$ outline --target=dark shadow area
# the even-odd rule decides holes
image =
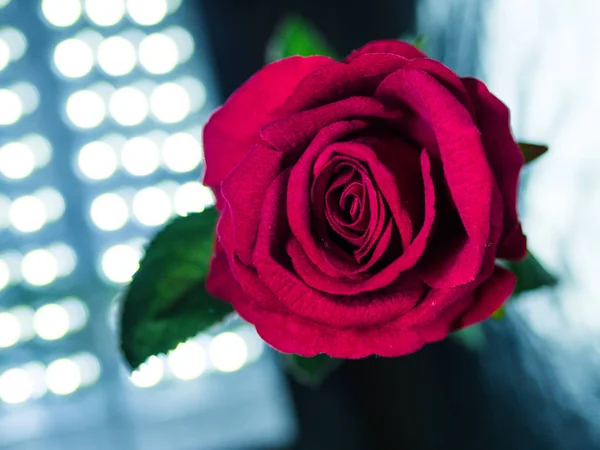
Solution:
[[[342,3],[313,0],[260,0],[254,1],[238,0],[200,1],[204,5],[208,37],[213,50],[214,61],[223,95],[227,96],[264,64],[266,45],[276,24],[288,14],[297,13],[307,18],[319,28],[340,55],[346,54],[372,40],[384,38],[395,38],[415,31],[416,0],[395,1],[391,0],[382,0],[367,2],[360,0],[347,0]]]

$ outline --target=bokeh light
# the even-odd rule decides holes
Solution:
[[[99,26],[106,27],[115,25],[121,21],[125,13],[125,4],[124,0],[85,0],[85,11],[90,20]]]
[[[155,386],[162,380],[164,373],[164,365],[162,360],[154,356],[148,359],[148,361],[130,375],[130,381],[136,386],[142,388],[149,388]]]
[[[7,263],[2,259],[0,259],[0,291],[1,291],[7,287],[9,282],[10,282],[10,270]]]
[[[23,278],[21,272],[21,263],[23,260],[23,254],[15,250],[8,250],[0,254],[0,259],[4,261],[4,263],[8,269],[9,283],[16,283],[20,282]]]
[[[50,246],[47,249],[57,261],[57,276],[64,277],[72,273],[76,267],[77,261],[77,256],[73,248],[63,243],[55,243]]]
[[[45,206],[41,200],[34,196],[24,196],[15,200],[11,205],[9,211],[9,215],[12,226],[17,230],[24,233],[29,233],[39,231],[47,222],[48,218]]]
[[[245,341],[237,334],[233,332],[224,332],[214,337],[211,341],[209,347],[209,353],[212,364],[221,372],[233,372],[242,368],[247,361],[248,351]]]
[[[163,31],[163,33],[171,38],[176,44],[178,49],[179,63],[185,62],[194,54],[195,46],[194,40],[190,33],[187,30],[180,26],[172,26]]]
[[[34,170],[36,166],[36,160],[34,152],[26,145],[20,142],[13,142],[7,144],[0,148],[0,172],[6,177],[11,179],[18,180],[28,177]]]
[[[173,13],[181,6],[182,0],[167,0],[167,4],[168,10],[169,13]]]
[[[73,124],[80,128],[87,129],[96,127],[101,124],[105,117],[106,113],[106,108],[103,98],[97,93],[90,90],[82,90],[71,94],[67,100],[66,107],[67,116]]]
[[[59,302],[59,305],[68,313],[69,319],[69,331],[77,331],[83,329],[87,323],[89,316],[89,312],[85,304],[81,299],[73,297],[68,297]]]
[[[124,169],[132,175],[137,176],[146,176],[155,172],[160,167],[160,151],[157,145],[153,140],[146,137],[136,137],[127,141],[123,147],[121,154],[121,161]]]
[[[7,43],[2,39],[0,39],[0,71],[4,70],[9,63],[11,58],[11,54],[10,49]]]
[[[21,139],[20,142],[31,150],[34,156],[36,168],[41,168],[46,166],[50,161],[52,157],[52,147],[49,141],[44,137],[38,134],[28,134]]]
[[[31,399],[38,399],[44,396],[47,392],[47,388],[45,380],[46,374],[46,366],[42,363],[38,361],[32,361],[21,366],[24,371],[28,373],[31,383]]]
[[[184,216],[190,213],[201,212],[208,206],[214,205],[215,201],[214,195],[210,189],[198,182],[188,182],[179,187],[176,192],[174,198],[174,208],[176,213],[181,216]]]
[[[13,404],[23,403],[31,398],[33,390],[33,384],[30,375],[26,370],[20,368],[16,368],[5,371],[0,377],[0,399],[6,403]]]
[[[109,111],[114,120],[121,125],[126,126],[134,126],[143,122],[146,118],[148,114],[148,103],[146,97],[143,92],[136,88],[132,87],[124,87],[115,91],[111,97],[109,105]]]
[[[45,187],[35,192],[35,197],[42,202],[46,211],[46,215],[48,222],[53,222],[61,218],[64,213],[66,207],[64,198],[56,189],[49,187]]]
[[[24,35],[21,31],[13,27],[4,27],[0,29],[0,39],[7,43],[10,50],[10,60],[13,61],[19,60],[25,53],[27,49],[27,40]]]
[[[79,367],[81,375],[81,386],[89,386],[97,382],[101,373],[101,366],[98,358],[90,353],[83,352],[72,356],[71,358]]]
[[[92,50],[87,43],[79,39],[70,38],[60,42],[56,47],[54,51],[54,64],[61,74],[70,78],[79,78],[88,74],[94,66],[94,58]]]
[[[19,323],[20,329],[20,337],[19,341],[28,341],[35,337],[35,332],[33,326],[33,319],[35,312],[31,306],[27,305],[20,305],[9,310],[10,314],[16,318]]]
[[[49,23],[57,27],[67,27],[73,25],[80,18],[82,11],[80,0],[42,0],[42,11],[43,15]]]
[[[205,353],[201,345],[192,341],[178,345],[176,349],[170,352],[167,359],[169,368],[172,374],[177,378],[183,380],[191,380],[200,377],[204,372],[206,368],[206,358]]]
[[[69,332],[70,324],[69,315],[65,308],[57,304],[47,304],[38,309],[35,313],[33,325],[36,333],[41,339],[51,341],[61,339]]]
[[[6,89],[0,89],[0,105],[3,105],[0,109],[0,125],[11,125],[17,122],[21,117],[23,113],[23,104],[21,98],[13,91]]]
[[[199,111],[205,106],[207,98],[207,92],[204,83],[196,77],[190,76],[180,78],[176,82],[181,85],[188,93],[190,98],[192,111]]]
[[[156,87],[152,93],[150,99],[150,108],[154,116],[160,121],[166,123],[175,123],[180,122],[187,117],[190,112],[191,104],[189,93],[181,85],[171,82],[167,82]]]
[[[36,110],[39,105],[39,92],[36,87],[32,84],[27,82],[19,82],[11,86],[11,90],[16,94],[17,94],[21,101],[23,114],[30,114]]]
[[[203,150],[200,142],[189,133],[180,132],[169,136],[163,143],[162,152],[163,160],[167,168],[174,172],[181,173],[189,172],[197,168],[203,162]]]
[[[10,347],[14,345],[18,342],[21,337],[21,326],[19,320],[12,314],[8,312],[0,312],[0,348],[5,348]]]
[[[167,0],[127,0],[127,11],[132,20],[142,26],[149,26],[157,24],[163,20],[168,11]]]
[[[133,212],[134,216],[142,225],[149,226],[158,226],[164,224],[171,216],[173,211],[171,201],[168,194],[163,190],[157,187],[149,187],[143,189],[136,193],[133,200]]]
[[[108,74],[114,76],[122,76],[131,72],[135,67],[137,60],[136,55],[136,51],[132,43],[127,39],[121,36],[112,36],[102,41],[98,48],[98,62],[103,71]]]
[[[11,199],[7,195],[0,194],[0,229],[7,228],[11,226],[9,213],[10,207],[12,203]]]
[[[46,382],[49,390],[56,395],[68,395],[73,393],[81,386],[82,380],[81,368],[71,359],[64,358],[55,361],[48,365],[46,372]]]
[[[116,193],[106,193],[97,197],[92,201],[90,209],[90,215],[93,222],[99,229],[106,231],[113,231],[123,228],[129,219],[129,208],[124,198]]]
[[[27,283],[33,286],[45,286],[54,282],[58,275],[58,262],[55,256],[47,250],[43,249],[37,249],[26,254],[21,261],[21,270],[23,278]]]
[[[91,180],[97,181],[106,179],[112,176],[115,172],[118,166],[118,158],[115,150],[112,146],[105,142],[99,141],[95,141],[85,145],[80,149],[77,160],[78,167],[82,174]]]
[[[139,263],[141,255],[139,250],[129,245],[123,244],[119,244],[107,249],[103,254],[101,260],[101,265],[102,271],[108,280],[117,283],[126,283],[130,281],[133,275],[139,267]]]
[[[147,36],[141,41],[139,48],[139,57],[140,63],[145,70],[153,74],[164,74],[169,72],[175,68],[179,60],[179,50],[174,40],[170,37],[162,33],[155,33]]]
[[[92,52],[93,57],[95,62],[97,62],[97,52],[98,48],[103,41],[105,37],[97,29],[91,28],[84,28],[72,37],[81,41],[88,45]]]
[[[14,250],[9,250],[0,254],[0,259],[2,259],[8,268],[9,278],[9,283],[17,283],[22,281],[22,274],[21,269],[23,256],[21,252]]]

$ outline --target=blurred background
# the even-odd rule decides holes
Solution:
[[[600,258],[600,188],[597,122],[600,117],[600,56],[594,43],[600,38],[600,4],[595,0],[573,0],[568,4],[554,0],[385,0],[330,2],[314,0],[0,0],[0,448],[19,450],[382,449],[600,449]],[[413,355],[393,360],[372,358],[347,363],[318,389],[304,388],[287,377],[272,354],[249,327],[239,322],[181,345],[166,357],[154,358],[132,376],[126,370],[117,351],[114,314],[119,292],[135,270],[145,241],[173,215],[202,210],[214,200],[198,180],[203,164],[201,130],[211,111],[264,63],[268,42],[279,22],[292,12],[311,20],[341,56],[373,39],[427,36],[426,51],[462,75],[478,75],[512,108],[514,133],[519,139],[550,144],[551,151],[524,171],[521,207],[531,249],[562,280],[558,288],[527,294],[509,304],[504,321],[489,321],[466,336],[432,345]]]

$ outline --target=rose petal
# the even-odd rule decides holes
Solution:
[[[369,241],[373,234],[381,232],[382,224],[374,224],[370,219],[375,220],[384,209],[383,202],[377,191],[373,186],[366,168],[361,163],[337,154],[335,157],[329,159],[325,165],[314,165],[315,179],[310,191],[310,204],[312,220],[315,226],[315,234],[317,238],[328,242],[332,240],[329,232],[330,226],[340,237],[345,239],[355,247],[361,247]],[[349,231],[351,227],[338,223],[331,213],[335,209],[332,204],[338,205],[339,199],[339,193],[336,197],[335,192],[354,179],[359,180],[354,182],[361,185],[363,192],[363,210],[361,214],[364,218],[364,226],[362,230]],[[351,172],[343,171],[335,179],[335,172],[341,167],[352,167]]]
[[[317,289],[332,293],[356,293],[373,291],[389,285],[397,279],[401,273],[410,269],[414,266],[425,251],[436,215],[435,205],[436,199],[431,173],[430,161],[427,153],[424,149],[421,159],[423,183],[425,219],[422,227],[415,238],[399,257],[391,262],[386,266],[378,269],[376,273],[364,273],[362,277],[358,277],[356,271],[348,273],[347,269],[340,271],[339,267],[333,266],[333,271],[327,254],[317,247],[310,234],[304,235],[305,241],[295,242],[292,238],[288,243],[287,250],[295,270],[305,283]],[[350,279],[339,278],[345,274],[353,275]],[[308,251],[316,251],[314,255],[309,254]],[[291,203],[288,197],[288,208]],[[295,231],[293,236],[298,237]],[[291,211],[287,213],[291,216]]]
[[[336,188],[333,184],[326,190],[325,197],[325,216],[332,229],[342,238],[350,243],[355,247],[360,246],[363,237],[369,226],[371,213],[370,214],[371,207],[368,197],[365,193],[366,188],[358,181],[352,181],[349,183]],[[319,212],[316,210],[316,206],[319,202],[315,199],[314,188],[312,205],[315,210],[315,215],[318,219]],[[341,183],[341,181],[335,180],[335,184]]]
[[[393,326],[404,328],[418,327],[431,332],[442,330],[446,333],[479,321],[483,320],[491,315],[511,293],[514,287],[514,275],[501,267],[494,265],[494,259],[492,255],[490,269],[483,272],[471,283],[455,287],[431,290],[426,298],[411,311],[394,321]],[[497,233],[492,238],[496,240],[492,246],[497,246],[499,234]],[[490,254],[494,253],[495,248],[490,251]],[[502,294],[507,290],[506,295]]]
[[[252,255],[258,227],[263,199],[269,186],[282,170],[284,162],[284,154],[261,145],[255,145],[248,152],[237,167],[224,180],[221,187],[222,194],[229,207],[232,223],[236,253],[244,264],[251,265]]]
[[[391,133],[385,133],[382,129],[370,135],[367,130],[364,135],[350,141],[366,145],[373,150],[377,158],[387,169],[392,175],[399,194],[401,204],[396,204],[394,199],[389,201],[391,209],[402,208],[408,215],[407,224],[412,224],[412,229],[403,231],[403,242],[406,247],[412,238],[413,234],[417,233],[423,223],[424,214],[423,209],[424,205],[423,198],[423,180],[420,161],[421,149]]]
[[[424,279],[431,287],[450,287],[468,283],[474,280],[482,266],[490,230],[491,188],[493,179],[480,138],[479,132],[466,109],[453,95],[436,80],[425,72],[414,70],[397,71],[381,83],[375,96],[388,105],[408,105],[421,116],[429,119],[438,141],[441,160],[445,179],[464,228],[467,238],[457,246],[449,248],[448,254],[441,254],[434,249],[429,254],[429,263],[424,265],[423,272]]]
[[[258,333],[263,340],[280,352],[295,354],[306,357],[311,357],[323,353],[335,358],[350,359],[363,358],[372,355],[378,355],[384,357],[397,357],[412,353],[421,348],[425,342],[417,330],[400,330],[384,326],[375,326],[363,328],[356,328],[340,330],[316,323],[298,316],[282,314],[264,310],[249,302],[239,301],[234,303],[234,307],[242,318],[254,324]]]
[[[274,112],[277,108],[281,107],[305,76],[321,66],[336,63],[332,59],[320,56],[313,56],[308,58],[298,57],[288,58],[268,65],[255,74],[234,93],[229,98],[222,107],[215,111],[204,128],[204,147],[206,166],[203,183],[212,188],[217,187],[230,172],[242,159],[256,141],[262,126],[278,117]]]
[[[242,263],[235,253],[233,234],[233,226],[227,205],[220,217],[217,228],[217,242],[215,248],[215,253],[207,281],[207,289],[212,295],[233,303],[240,291],[238,287],[246,294],[240,297],[240,301],[260,301],[261,308],[281,312],[287,312],[287,308],[279,302],[260,280],[254,268]],[[228,264],[225,268],[223,256]],[[229,282],[231,286],[221,286]]]
[[[424,285],[415,276],[402,278],[382,293],[364,294],[357,297],[341,297],[324,294],[309,287],[291,271],[285,248],[290,232],[287,220],[285,191],[288,185],[289,171],[285,171],[271,186],[266,196],[254,254],[254,265],[262,282],[272,291],[277,299],[294,315],[301,316],[331,327],[338,328],[363,327],[380,323],[409,309],[420,299],[424,291]]]
[[[482,321],[490,317],[509,298],[513,291],[516,284],[516,277],[513,273],[502,267],[496,265],[493,275],[477,289],[475,302],[469,306],[469,307],[454,324],[455,329],[463,328]]]
[[[294,114],[270,123],[261,129],[261,137],[274,148],[283,152],[291,152],[299,155],[319,132],[330,125],[337,122],[363,118],[368,120],[383,119],[393,119],[398,120],[403,114],[399,111],[387,110],[380,102],[372,98],[364,97],[350,97],[324,106]]]
[[[451,331],[453,323],[460,314],[466,309],[469,304],[473,302],[474,296],[473,292],[481,282],[481,278],[468,284],[450,288],[434,289],[430,288],[428,293],[420,303],[407,313],[389,323],[390,326],[400,329],[414,329],[427,332],[427,330],[434,331],[439,334],[446,334]]]
[[[503,103],[490,93],[483,83],[478,80],[464,77],[463,82],[471,97],[476,107],[477,118],[487,156],[504,199],[504,231],[497,257],[512,260],[520,260],[526,255],[526,239],[523,233],[518,219],[516,205],[519,175],[520,171],[524,164],[524,158],[512,135],[510,128],[510,114],[508,109]]]
[[[327,274],[334,277],[345,276],[356,270],[356,266],[346,264],[344,260],[338,261],[330,259],[330,252],[324,251],[321,245],[317,245],[311,227],[313,216],[309,195],[310,191],[311,175],[314,168],[321,166],[330,161],[336,152],[342,153],[357,159],[361,159],[369,165],[377,186],[386,199],[396,223],[400,228],[404,244],[408,245],[412,235],[412,226],[407,212],[401,208],[397,183],[393,175],[380,163],[372,150],[362,144],[350,143],[338,143],[329,146],[330,142],[338,140],[343,136],[343,131],[350,132],[345,128],[336,124],[341,133],[333,139],[327,139],[329,133],[322,132],[319,139],[315,139],[292,170],[288,192],[288,206],[289,222],[294,235],[298,240],[313,263]],[[373,239],[378,239],[382,226],[365,242],[374,242]],[[384,221],[377,224],[383,225]]]
[[[294,236],[300,243],[311,260],[322,270],[331,276],[337,276],[344,275],[329,261],[328,256],[316,242],[312,230],[313,218],[310,194],[314,161],[325,148],[347,135],[365,128],[369,123],[359,120],[338,122],[324,128],[319,132],[298,162],[292,169],[287,190],[287,206],[288,222]],[[346,269],[351,271],[354,265],[348,265]]]
[[[403,202],[398,187],[397,177],[388,169],[390,168],[381,162],[377,153],[367,145],[354,141],[352,142],[340,142],[330,146],[318,156],[315,165],[320,165],[322,161],[327,161],[332,159],[336,154],[343,155],[355,160],[363,162],[368,167],[374,182],[374,188],[381,192],[394,219],[402,237],[402,243],[407,246],[412,238],[413,229],[411,219],[406,209],[402,207]],[[413,148],[397,148],[398,152],[405,151],[412,151]],[[413,170],[413,167],[406,167],[407,175]],[[407,161],[407,159],[400,156],[396,159]],[[307,154],[307,159],[311,156]]]
[[[378,54],[384,53],[395,54],[409,59],[418,58],[426,58],[426,54],[425,54],[413,45],[399,40],[381,40],[377,41],[374,41],[352,52],[343,62],[349,63],[361,56],[367,54],[380,53]]]
[[[354,166],[356,172],[359,173],[368,198],[369,220],[366,230],[354,243],[357,248],[352,251],[355,257],[349,266],[344,257],[340,265],[338,260],[330,258],[330,251],[325,252],[325,256],[337,270],[341,271],[341,276],[362,271],[361,267],[368,268],[377,261],[364,264],[361,262],[373,249],[377,242],[381,242],[381,234],[388,220],[386,212],[386,206],[380,188],[375,186],[377,181],[372,179],[372,172],[362,165],[365,162],[344,153],[344,146],[359,144],[339,143],[330,146],[318,156],[314,166],[317,171],[321,167],[335,168],[338,164],[345,164]],[[317,237],[322,245],[337,240],[327,235],[328,227],[334,226],[333,222],[325,223],[317,215],[320,203],[327,199],[323,191],[319,192],[317,184],[313,184],[311,191],[311,206],[316,206],[311,214],[314,221],[321,226],[317,228]],[[353,149],[358,153],[373,153],[369,148],[361,145],[362,149]],[[320,162],[322,157],[327,163]],[[369,159],[366,155],[362,159]],[[380,256],[385,249],[379,252]],[[376,159],[372,155],[371,159]]]
[[[421,70],[432,76],[454,95],[463,105],[468,110],[472,117],[474,117],[474,109],[471,98],[460,77],[445,65],[435,60],[428,58],[418,58],[410,61],[406,64],[405,69]]]
[[[243,292],[231,273],[225,252],[217,238],[213,256],[210,265],[209,273],[205,283],[207,292],[219,299],[231,303],[231,299]]]
[[[389,277],[385,280],[389,283],[381,282],[382,277],[376,277],[372,275],[367,271],[356,271],[356,273],[349,273],[347,277],[333,277],[326,274],[322,271],[309,259],[296,239],[290,239],[286,246],[286,250],[291,259],[294,271],[299,278],[308,286],[324,294],[329,294],[333,296],[345,296],[362,294],[366,292],[371,292],[381,289],[381,285],[388,286],[396,281],[398,277]],[[391,223],[388,222],[379,239],[383,241],[380,246],[377,241],[374,251],[375,253],[372,260],[376,261],[384,253],[391,239],[392,230]],[[414,275],[418,280],[418,275]]]
[[[243,292],[233,297],[232,302],[234,307],[243,318],[256,326],[257,331],[264,340],[279,351],[309,357],[322,353],[338,358],[352,359],[376,355],[384,357],[398,357],[415,352],[425,344],[443,339],[453,330],[478,322],[490,316],[509,296],[514,286],[514,275],[502,268],[498,268],[493,277],[483,284],[474,292],[451,292],[463,291],[463,287],[453,288],[443,295],[437,295],[430,300],[439,302],[453,298],[457,299],[450,302],[451,308],[445,310],[445,317],[437,316],[438,321],[430,325],[420,325],[409,328],[400,327],[393,323],[361,328],[341,329],[332,328],[289,313],[281,313],[263,309],[255,302],[247,301]],[[465,308],[466,304],[475,305],[456,320],[456,310]],[[432,306],[430,301],[426,306]]]
[[[388,74],[402,67],[408,61],[403,57],[393,54],[386,55],[364,55],[355,59],[350,63],[341,63],[331,64],[315,70],[305,77],[279,111],[280,114],[290,114],[310,109],[343,99],[355,96],[372,96],[379,82]]]

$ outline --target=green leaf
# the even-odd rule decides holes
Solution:
[[[291,374],[301,383],[314,387],[318,387],[325,379],[325,378],[341,365],[343,360],[332,358],[324,354],[318,355],[314,357],[308,358],[292,354],[283,355],[285,363]]]
[[[283,20],[278,26],[271,37],[267,46],[267,51],[266,56],[267,62],[271,62],[295,55],[305,56],[320,55],[335,58],[335,52],[315,26],[305,19],[296,15],[292,15]]]
[[[230,305],[212,297],[206,291],[204,285],[213,251],[215,227],[219,215],[213,207],[202,212],[175,219],[156,235],[149,245],[137,271],[124,297],[122,307],[120,329],[121,347],[127,361],[134,370],[152,356],[172,350],[178,345],[223,320],[233,311]]]
[[[462,345],[468,349],[472,351],[480,351],[484,349],[487,343],[487,340],[481,324],[476,324],[452,333],[452,338],[458,341]]]
[[[425,45],[427,44],[427,40],[426,36],[420,35],[422,36],[417,36],[412,43],[416,48],[424,52],[425,50]]]
[[[558,281],[556,277],[548,272],[531,253],[528,253],[524,261],[507,263],[507,267],[517,276],[517,283],[513,295],[516,295],[521,293],[538,289],[547,286],[552,286],[556,285]]]
[[[502,320],[505,318],[506,314],[506,310],[504,305],[502,305],[492,314],[491,318],[495,320]]]
[[[526,163],[528,163],[536,159],[545,153],[548,149],[548,147],[544,145],[535,144],[520,142],[518,144],[524,156]]]

